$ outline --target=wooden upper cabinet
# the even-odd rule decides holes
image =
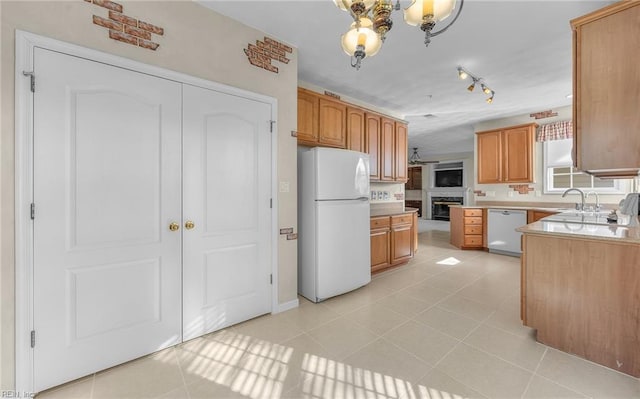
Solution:
[[[367,152],[366,142],[365,117],[365,113],[362,109],[350,107],[347,107],[347,149],[362,152]]]
[[[416,166],[408,168],[408,179],[405,185],[405,190],[418,190],[422,189],[422,166]]]
[[[621,1],[571,21],[573,32],[573,79],[574,163],[577,168],[591,173],[597,176],[625,176],[636,175],[640,166],[640,117],[638,110],[640,102],[640,69],[635,55],[640,47],[640,1]]]
[[[366,139],[367,153],[369,154],[370,164],[370,180],[380,180],[381,176],[381,167],[380,163],[381,157],[380,153],[381,151],[381,119],[379,115],[366,113],[365,117],[366,121]]]
[[[408,169],[407,160],[407,154],[408,146],[407,125],[400,122],[395,122],[395,149],[394,153],[395,157],[395,181],[402,181],[406,182],[408,178],[407,167]]]
[[[502,143],[500,131],[492,131],[477,134],[477,169],[478,183],[483,184],[502,183]]]
[[[347,106],[343,103],[336,101],[320,98],[319,103],[319,144],[342,148],[346,148],[346,118]]]
[[[528,125],[505,130],[503,132],[503,180],[510,183],[525,182],[533,182],[533,158],[532,160],[533,151],[535,127]]]
[[[387,181],[394,181],[395,179],[395,133],[395,122],[390,119],[382,117],[381,120],[381,157],[380,161],[381,171],[381,175],[380,180]]]
[[[495,130],[477,133],[477,171],[479,184],[514,183],[533,183],[533,148],[536,123]]]
[[[297,115],[297,135],[298,141],[302,144],[308,144],[315,145],[318,141],[318,135],[319,121],[318,116],[319,98],[317,95],[303,89],[298,88]]]

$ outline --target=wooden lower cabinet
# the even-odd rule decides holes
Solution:
[[[374,273],[384,270],[390,267],[397,266],[407,262],[412,258],[417,250],[418,238],[417,214],[414,212],[399,215],[374,217],[371,218],[370,242],[371,248],[371,272]]]
[[[450,207],[450,243],[455,246],[461,249],[482,249],[484,246],[484,220],[483,209],[474,208]]]
[[[527,224],[532,223],[541,219],[545,217],[553,215],[559,212],[552,212],[536,210],[528,210],[527,213]]]
[[[391,257],[390,253],[391,249],[391,237],[390,216],[379,217],[371,218],[371,229],[370,234],[371,240],[370,244],[371,248],[371,272],[373,273],[387,268],[391,266]]]

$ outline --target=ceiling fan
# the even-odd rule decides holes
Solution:
[[[438,163],[440,162],[436,160],[432,161],[424,161],[420,159],[420,157],[418,153],[418,149],[417,147],[413,147],[413,153],[410,157],[408,163],[410,165],[418,165],[433,164]]]

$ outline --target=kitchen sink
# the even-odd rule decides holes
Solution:
[[[611,225],[616,223],[610,223],[607,221],[607,217],[611,212],[607,210],[599,211],[582,211],[571,209],[543,218],[544,221],[550,221],[585,224],[604,225]],[[618,224],[628,224],[628,218],[621,217],[619,216]]]

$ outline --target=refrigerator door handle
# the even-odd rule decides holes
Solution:
[[[364,201],[368,201],[369,199],[369,197],[365,196],[361,196],[363,197],[358,197],[357,200]]]

